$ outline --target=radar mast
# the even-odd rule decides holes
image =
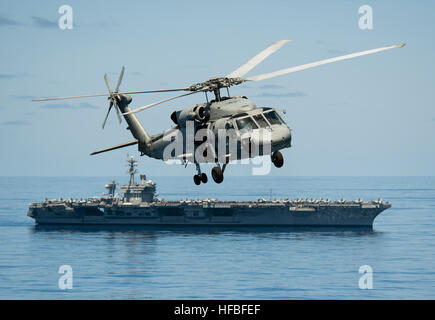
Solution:
[[[130,175],[129,186],[131,186],[135,184],[134,179],[134,175],[138,172],[136,168],[138,164],[136,163],[138,163],[131,155],[131,157],[127,159],[128,167],[127,173]]]

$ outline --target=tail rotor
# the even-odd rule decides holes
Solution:
[[[120,73],[117,84],[115,88],[115,91],[112,91],[112,90],[109,79],[106,73],[104,76],[104,79],[109,92],[109,98],[108,96],[109,103],[109,107],[102,125],[103,130],[104,129],[108,116],[113,106],[115,106],[115,108],[119,122],[120,124],[122,121],[121,113],[119,109],[118,102],[120,100],[119,91],[120,84],[121,84],[124,73],[125,68],[123,66]]]

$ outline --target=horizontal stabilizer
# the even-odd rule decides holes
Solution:
[[[138,140],[135,140],[133,141],[121,144],[111,147],[103,149],[101,149],[91,153],[90,155],[94,155],[105,152],[121,148],[137,144],[138,142]]]

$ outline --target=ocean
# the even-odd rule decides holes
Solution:
[[[160,197],[167,199],[204,198],[255,200],[259,198],[314,198],[374,200],[382,198],[393,206],[376,217],[373,229],[277,228],[246,228],[242,229],[114,227],[51,227],[35,226],[33,219],[26,216],[29,203],[42,201],[46,198],[84,198],[101,195],[105,184],[114,179],[124,184],[128,179],[123,177],[0,177],[0,299],[435,299],[435,177],[227,177],[220,186],[210,181],[205,185],[195,186],[191,177],[153,177]],[[59,288],[59,268],[66,265],[71,268],[72,289]],[[360,278],[368,275],[359,273],[360,266],[370,266],[373,289],[360,289]]]

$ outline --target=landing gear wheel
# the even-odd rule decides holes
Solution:
[[[206,174],[204,173],[202,173],[201,176],[201,182],[205,184],[206,183],[208,182],[208,178]]]
[[[224,178],[223,173],[220,167],[218,166],[215,167],[214,166],[211,172],[212,177],[215,182],[219,184],[219,183],[223,182]]]
[[[199,175],[194,175],[193,178],[194,182],[196,185],[200,185],[201,181],[201,176]]]
[[[279,168],[283,166],[284,162],[284,159],[282,153],[279,151],[275,151],[277,152],[274,152],[271,158],[272,161],[275,166],[275,167]]]

